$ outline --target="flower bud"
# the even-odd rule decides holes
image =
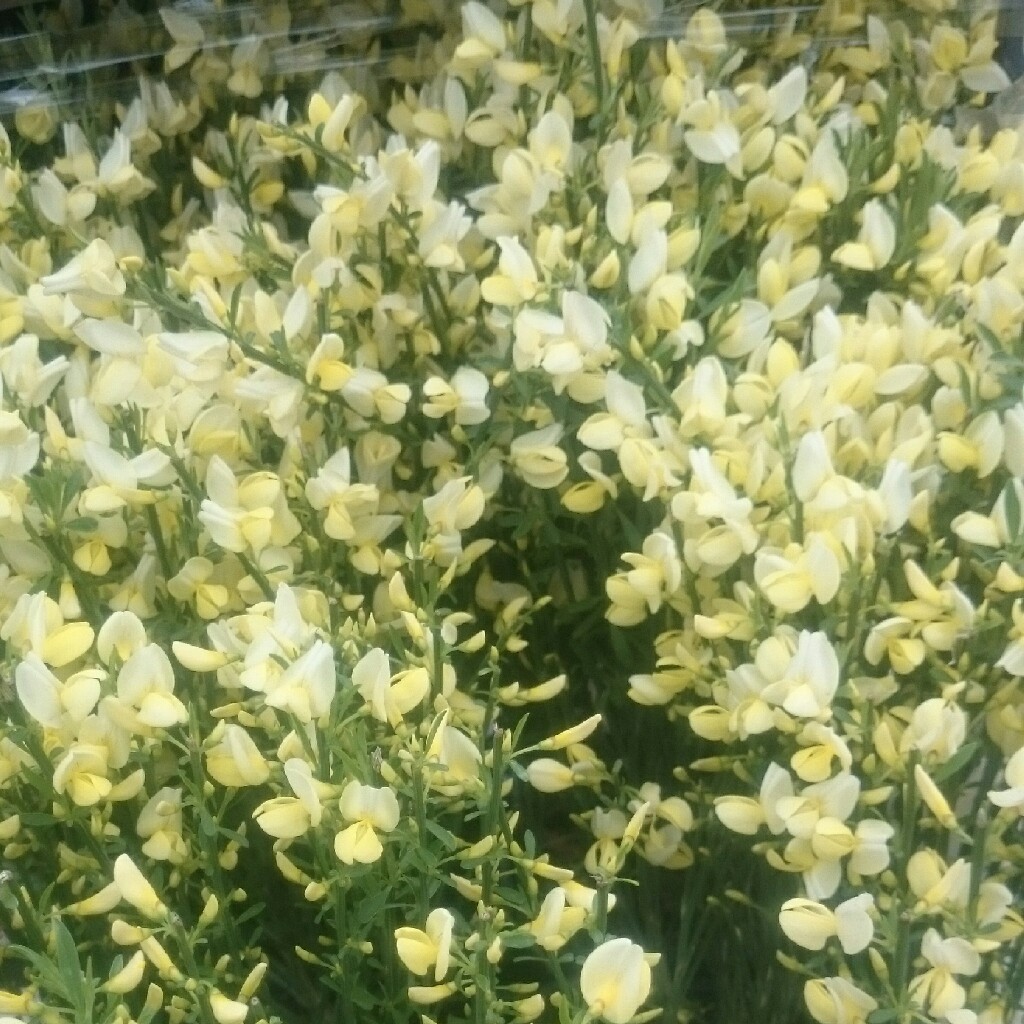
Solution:
[[[146,958],[141,950],[137,950],[123,967],[100,987],[104,991],[116,994],[124,994],[133,990],[141,983],[144,973],[146,962]]]
[[[943,827],[949,830],[955,830],[957,826],[957,820],[955,815],[945,798],[931,777],[919,763],[914,770],[915,783],[921,797]]]
[[[127,854],[121,854],[114,863],[114,878],[123,899],[145,916],[155,921],[165,920],[168,914],[168,909],[139,869]]]
[[[596,714],[576,725],[542,741],[538,745],[538,749],[545,750],[559,750],[588,739],[603,719],[601,714]]]

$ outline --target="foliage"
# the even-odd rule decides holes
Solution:
[[[0,1013],[49,1022],[470,1021],[474,1024],[664,1020],[999,1023],[1022,1004],[1024,923],[1014,904],[1024,868],[1024,351],[1024,143],[1018,127],[965,126],[971,112],[1010,83],[994,61],[994,14],[940,1],[830,3],[749,18],[703,6],[685,20],[645,0],[537,0],[495,7],[407,1],[395,40],[343,40],[338,71],[284,73],[303,32],[285,5],[206,16],[173,8],[120,26],[166,57],[129,103],[71,120],[57,89],[0,137],[0,633],[6,718],[0,726],[0,903],[6,915]]]

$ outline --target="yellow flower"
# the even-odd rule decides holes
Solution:
[[[489,384],[485,375],[475,368],[464,366],[455,371],[449,383],[440,377],[431,377],[423,385],[424,396],[430,400],[423,404],[423,413],[429,417],[437,419],[453,413],[457,425],[479,425],[489,417],[490,413],[487,403]]]
[[[1024,811],[1024,748],[1020,748],[1008,761],[1004,770],[1004,779],[1008,788],[1000,791],[990,790],[988,794],[990,800],[999,807],[1006,808],[1014,808],[1020,811]]]
[[[409,999],[414,1003],[421,1005],[428,1005],[443,1000],[456,991],[456,985],[452,982],[431,986],[410,986],[408,990]]]
[[[649,995],[651,986],[651,970],[642,947],[625,938],[615,938],[604,942],[589,954],[584,962],[580,978],[581,993],[591,1013],[612,1024],[624,1024],[632,1018]]]
[[[887,265],[895,252],[896,240],[896,230],[891,217],[880,200],[872,199],[867,202],[862,211],[862,222],[857,241],[844,243],[832,255],[833,261],[855,270],[876,271]]]
[[[93,743],[74,743],[55,767],[52,784],[56,793],[66,793],[77,806],[88,807],[98,803],[109,795],[113,787],[107,776],[110,766],[108,762],[109,752],[105,746]]]
[[[952,830],[957,828],[957,818],[943,794],[934,781],[921,764],[916,764],[914,770],[914,780],[919,794],[929,809],[943,827]]]
[[[741,140],[739,132],[732,120],[728,94],[711,90],[704,96],[696,99],[682,110],[682,118],[689,127],[684,131],[683,138],[688,148],[700,162],[715,164],[725,164],[731,172],[739,176],[742,166],[739,159],[741,154]]]
[[[393,727],[398,725],[406,714],[422,703],[430,689],[430,680],[425,668],[415,668],[392,677],[388,655],[381,648],[372,648],[352,669],[352,684],[359,692],[368,706],[372,717]]]
[[[480,771],[481,753],[476,744],[462,730],[447,724],[451,711],[444,711],[442,723],[437,729],[428,752],[429,757],[438,766],[431,766],[429,774],[431,788],[447,794],[459,793],[480,785]]]
[[[583,742],[590,736],[602,721],[602,714],[595,714],[582,722],[538,743],[537,748],[543,750],[559,750],[574,744]]]
[[[397,953],[404,965],[414,974],[423,976],[434,966],[433,975],[435,982],[441,982],[449,970],[452,935],[455,922],[454,916],[445,908],[436,908],[427,917],[424,930],[407,927],[399,927],[395,933]]]
[[[538,917],[528,924],[528,929],[543,949],[554,952],[561,948],[585,923],[587,916],[587,910],[581,907],[567,906],[566,891],[559,886],[549,892],[542,903]]]
[[[536,268],[530,255],[516,237],[500,236],[496,239],[500,250],[497,272],[481,281],[481,297],[489,304],[508,307],[517,306],[534,299],[540,289],[540,283]]]
[[[148,935],[139,942],[140,948],[148,960],[156,967],[160,977],[172,981],[178,981],[182,980],[182,974],[156,937],[152,935]]]
[[[810,1013],[819,1024],[864,1024],[869,1014],[878,1007],[878,1001],[843,977],[828,977],[809,981],[805,984],[804,991],[805,1002]]]
[[[645,539],[640,553],[626,552],[621,559],[633,567],[629,570],[615,575],[606,582],[606,591],[611,601],[611,606],[605,615],[616,625],[634,625],[648,615],[657,612],[665,602],[674,596],[682,582],[682,567],[675,541],[668,533],[658,530]]]
[[[198,517],[216,544],[229,551],[238,552],[252,551],[257,554],[269,545],[283,546],[291,542],[301,531],[301,525],[288,508],[281,480],[271,472],[252,473],[239,482],[228,465],[216,454],[208,465],[206,479],[208,498],[203,499]]]
[[[66,622],[59,605],[43,591],[32,594],[22,594],[8,614],[0,630],[0,639],[9,643],[21,653],[34,652],[45,664],[57,669],[65,667],[87,652],[93,643],[94,631],[87,622]],[[0,413],[0,436],[3,432],[3,417],[8,414]]]
[[[218,1024],[242,1024],[248,1012],[248,1003],[234,1000],[227,997],[220,992],[215,990],[210,994],[210,1007],[214,1017]]]
[[[84,916],[98,914],[105,914],[114,909],[121,900],[121,893],[116,882],[112,882],[96,893],[65,908],[65,912],[78,916]]]
[[[166,860],[175,864],[181,863],[188,852],[188,846],[182,835],[182,788],[163,787],[154,794],[141,810],[136,825],[136,833],[145,841],[141,851],[154,860]]]
[[[61,682],[34,653],[29,653],[24,661],[20,662],[15,669],[15,680],[17,693],[24,708],[36,721],[48,728],[57,729],[66,724],[76,727],[92,712],[100,696],[100,676],[96,671],[84,670]]]
[[[981,960],[977,951],[968,940],[958,937],[942,938],[936,929],[929,927],[921,941],[921,954],[932,967],[910,981],[910,993],[914,1001],[936,1019],[951,1019],[947,1015],[963,1007],[966,997],[965,989],[955,980],[954,975],[976,975],[981,967]]]
[[[103,991],[118,994],[124,994],[134,990],[141,983],[144,973],[147,959],[141,950],[137,950],[122,968],[108,979],[101,987]]]
[[[187,63],[202,45],[205,39],[205,34],[201,24],[189,14],[171,7],[163,7],[159,12],[164,25],[174,44],[164,57],[165,72],[169,73]]]
[[[343,817],[353,823],[336,835],[334,846],[337,857],[346,864],[375,862],[383,853],[383,847],[376,832],[392,832],[399,822],[400,810],[397,798],[390,788],[364,785],[352,779],[342,792],[339,806]]]
[[[539,489],[551,489],[560,485],[568,474],[567,457],[565,451],[558,447],[557,442],[561,439],[564,429],[560,424],[555,423],[546,427],[520,435],[512,441],[509,456],[510,465],[526,483]]]
[[[967,861],[961,858],[948,866],[934,849],[923,849],[916,852],[910,857],[907,867],[907,877],[912,891],[919,901],[918,909],[923,911],[938,908],[948,908],[952,910],[961,910],[966,907],[969,896],[971,868]]]
[[[127,854],[121,854],[114,863],[114,880],[118,887],[122,898],[145,916],[155,921],[164,921],[168,914],[168,908],[159,898],[153,888],[139,869]]]
[[[874,905],[873,897],[867,892],[838,904],[834,912],[816,901],[800,898],[788,899],[780,909],[779,919],[782,929],[791,940],[806,949],[817,950],[823,949],[828,939],[837,936],[845,954],[851,955],[862,951],[870,944],[874,930],[869,911]]]
[[[827,604],[836,596],[841,582],[842,567],[834,548],[822,534],[812,534],[805,545],[790,544],[783,550],[762,547],[755,557],[754,575],[758,585],[768,600],[780,610],[791,614],[802,610],[813,598],[820,604]]]
[[[258,785],[266,781],[270,773],[269,765],[244,728],[235,724],[220,723],[211,735],[206,753],[206,765],[208,774],[222,785],[233,787]]]
[[[69,295],[83,313],[100,316],[106,315],[109,305],[108,300],[120,298],[125,293],[126,283],[109,244],[101,239],[96,239],[74,257],[60,270],[41,278],[40,282],[46,295]]]
[[[174,694],[174,671],[168,656],[160,646],[154,643],[146,645],[132,654],[117,673],[117,699],[130,713],[134,721],[133,728],[165,728],[188,721],[188,712],[183,703]]]

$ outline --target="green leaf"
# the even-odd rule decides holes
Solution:
[[[526,858],[532,860],[536,855],[536,840],[532,831],[528,829],[524,832],[523,842]]]
[[[1003,497],[1005,508],[1007,528],[1012,542],[1021,537],[1022,513],[1020,497],[1012,479],[1006,485],[1003,490]]]
[[[48,958],[26,947],[18,945],[10,945],[7,949],[8,954],[19,957],[30,964],[36,972],[42,987],[48,991],[62,998],[66,998],[65,985],[60,969]]]
[[[95,517],[83,516],[71,520],[64,524],[64,528],[69,531],[85,533],[90,533],[96,530],[98,526],[98,521]]]
[[[879,1008],[871,1013],[867,1018],[868,1024],[885,1024],[885,1022],[897,1020],[898,1012],[896,1008]]]
[[[954,775],[973,760],[979,748],[979,742],[968,742],[963,745],[949,760],[934,771],[931,776],[938,782],[946,780]]]
[[[426,821],[426,829],[436,838],[440,841],[446,850],[451,851],[455,850],[457,844],[457,840],[453,833],[428,818]]]
[[[380,890],[361,899],[357,905],[353,917],[359,924],[364,925],[372,923],[383,911],[387,903],[388,891]]]
[[[80,992],[82,977],[81,965],[77,949],[74,940],[66,926],[59,920],[54,920],[53,927],[55,935],[56,959],[59,970],[68,983],[70,991]]]

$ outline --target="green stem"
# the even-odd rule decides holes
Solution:
[[[238,557],[243,566],[257,583],[266,600],[270,601],[274,601],[275,597],[275,592],[267,577],[259,567],[243,553],[239,553]]]
[[[603,878],[598,880],[594,902],[594,927],[599,941],[604,937],[607,927],[607,921],[609,898],[609,889],[608,882]]]
[[[492,759],[490,775],[491,785],[486,817],[484,821],[481,838],[498,832],[502,803],[501,796],[503,768],[503,749],[504,731],[499,727],[493,730],[493,738],[491,744]],[[482,890],[481,902],[486,906],[489,902],[494,882],[494,859],[488,857],[482,868],[481,886]]]
[[[153,540],[159,562],[166,582],[175,575],[163,537],[155,507],[147,504],[146,509],[147,523]]]
[[[334,892],[333,907],[336,938],[338,945],[338,965],[340,974],[341,962],[348,938],[347,915],[347,909],[345,903],[346,890],[334,886]],[[354,1020],[354,1011],[351,999],[350,987],[342,982],[338,988],[338,993],[341,999],[343,1011],[342,1019],[346,1021]]]
[[[524,27],[522,39],[521,59],[525,61],[529,59],[529,55],[533,40],[533,30],[532,5],[526,4],[524,12]]]
[[[913,754],[907,769],[907,777],[904,784],[902,821],[895,853],[898,891],[894,894],[892,913],[896,943],[894,958],[893,983],[894,996],[902,1005],[907,996],[911,958],[910,940],[911,936],[909,909],[911,898],[907,891],[907,866],[915,847],[914,843],[918,808],[918,794],[914,776],[917,757]]]
[[[417,833],[417,844],[421,846],[426,843],[427,833],[427,819],[422,764],[416,763],[413,772],[413,787],[414,809]],[[428,884],[428,876],[426,871],[420,871],[419,875],[418,896],[418,919],[422,919],[426,916],[429,903]]]
[[[597,27],[596,10],[596,0],[584,0],[584,5],[586,17],[586,25],[587,39],[594,79],[594,88],[599,109],[603,108],[605,91],[603,71]]]
[[[972,922],[976,923],[977,908],[985,861],[986,843],[990,821],[987,814],[981,810],[988,802],[987,795],[1000,768],[1000,760],[991,755],[986,761],[982,776],[978,783],[969,821],[976,823],[973,838],[971,858],[970,891],[968,905],[968,913]]]
[[[429,275],[424,275],[421,290],[431,328],[440,345],[442,354],[447,355],[446,348],[446,334],[434,303],[429,282]]]
[[[478,918],[480,925],[480,945],[475,954],[476,970],[473,1016],[474,1024],[488,1024],[488,1006],[493,1002],[494,990],[494,967],[487,958],[492,912],[489,904],[495,882],[496,855],[493,851],[483,863],[481,875],[481,908]],[[492,835],[499,831],[502,806],[501,791],[502,787],[504,730],[495,727],[491,744],[492,757],[490,779],[491,788],[485,817],[481,836]]]
[[[192,940],[177,915],[172,915],[169,924],[169,931],[174,937],[189,978],[197,979],[202,976],[192,951]],[[208,992],[201,988],[196,991],[195,995],[199,1008],[201,1018],[204,1024],[218,1024],[213,1013]]]

